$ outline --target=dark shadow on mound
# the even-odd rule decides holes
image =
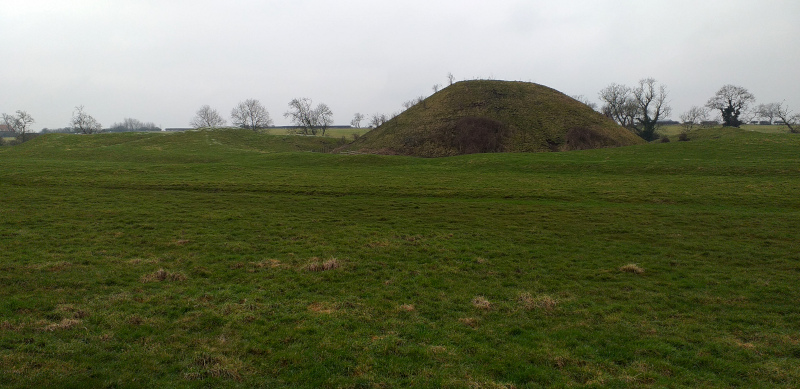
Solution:
[[[500,122],[489,118],[481,117],[465,117],[456,122],[454,128],[453,147],[457,149],[459,154],[488,153],[504,151],[504,141],[508,137],[509,133],[507,126]]]
[[[565,151],[594,149],[614,146],[615,144],[614,140],[609,137],[589,128],[574,128],[566,132],[564,148]]]

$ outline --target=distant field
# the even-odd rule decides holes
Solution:
[[[784,134],[789,132],[788,126],[782,125],[742,125],[741,128],[742,130],[773,134]],[[676,136],[682,132],[684,128],[680,125],[670,125],[661,127],[660,133],[669,136]]]
[[[325,136],[339,138],[343,136],[347,138],[350,142],[352,139],[352,135],[355,134],[362,135],[370,130],[369,128],[334,128],[327,130]],[[291,133],[288,129],[276,128],[272,128],[268,130],[269,134],[280,135],[287,135]]]
[[[800,136],[717,129],[692,134],[691,141],[576,152],[529,154],[482,154],[438,159],[318,153],[336,146],[337,139],[253,134],[247,131],[209,131],[172,134],[45,135],[20,146],[0,148],[0,387],[451,387],[455,388],[616,387],[797,387],[800,382],[800,195]]]

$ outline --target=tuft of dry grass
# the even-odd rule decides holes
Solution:
[[[336,308],[333,304],[318,302],[316,302],[309,305],[308,308],[311,311],[316,313],[329,314],[336,312]]]
[[[478,318],[468,317],[466,318],[459,318],[458,321],[472,328],[476,328],[478,325]]]
[[[318,258],[314,257],[312,262],[305,266],[306,271],[318,272],[331,270],[336,269],[340,267],[339,261],[335,258],[331,258],[321,263]]]
[[[489,310],[492,308],[492,304],[489,300],[482,296],[476,296],[472,301],[472,305],[476,308],[484,310]]]
[[[251,263],[254,267],[259,269],[272,268],[276,268],[280,266],[281,266],[281,262],[279,260],[275,259],[268,259],[258,262],[253,262]]]
[[[519,304],[526,310],[539,309],[546,311],[552,311],[557,306],[558,302],[557,300],[548,295],[542,295],[534,297],[528,292],[524,292],[519,294],[518,300]]]
[[[199,380],[207,378],[217,378],[228,379],[236,381],[240,381],[242,378],[240,371],[242,369],[241,362],[235,359],[231,359],[223,356],[214,356],[207,353],[200,353],[194,360],[192,364],[194,368],[189,372],[185,373],[184,376],[187,380]]]
[[[57,309],[61,312],[65,314],[70,315],[75,319],[82,319],[86,318],[89,314],[87,311],[77,308],[70,304],[60,304]]]
[[[162,268],[152,273],[145,275],[141,278],[141,282],[146,283],[152,282],[173,281],[183,281],[187,279],[185,275],[181,273],[174,273],[166,271]]]
[[[403,311],[410,312],[415,310],[415,306],[412,304],[404,304],[399,306],[399,309]]]
[[[43,331],[47,331],[50,332],[54,331],[71,329],[81,323],[81,320],[71,319],[64,319],[58,323],[54,323],[50,324],[43,328]]]
[[[642,274],[646,271],[641,267],[635,264],[628,264],[619,268],[620,271],[630,273],[638,274]]]

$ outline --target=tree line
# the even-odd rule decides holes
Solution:
[[[658,136],[657,131],[659,122],[670,115],[671,109],[667,102],[668,94],[667,88],[652,78],[646,78],[639,81],[638,85],[632,87],[613,83],[599,92],[599,97],[603,104],[600,108],[600,112],[647,141],[655,140]],[[800,133],[800,113],[794,113],[783,103],[773,103],[754,105],[756,100],[753,94],[743,87],[728,84],[722,87],[702,106],[693,106],[679,116],[685,131],[689,131],[695,126],[707,123],[712,112],[718,112],[723,127],[739,127],[750,119],[763,118],[771,125],[778,118],[781,124],[786,124],[791,133]],[[596,109],[596,105],[588,101],[582,96],[575,96],[576,99]]]
[[[295,98],[288,103],[289,109],[284,113],[284,117],[288,118],[295,127],[295,133],[302,135],[325,135],[326,131],[333,123],[333,112],[326,104],[322,103],[313,106],[313,101],[308,98]],[[239,103],[231,112],[231,122],[237,127],[256,131],[274,126],[273,122],[267,109],[256,99],[248,99]],[[226,126],[226,121],[217,110],[207,105],[203,105],[196,113],[190,124],[194,128],[217,128]]]
[[[657,131],[661,121],[673,112],[668,104],[668,91],[665,85],[661,85],[653,78],[640,79],[637,86],[630,86],[613,83],[600,91],[598,95],[602,103],[601,107],[582,96],[572,96],[577,100],[600,112],[647,141],[655,140],[658,136]],[[756,97],[745,88],[734,85],[724,85],[702,106],[693,106],[679,116],[685,132],[697,126],[708,123],[711,112],[717,112],[724,127],[738,127],[751,119],[762,118],[769,124],[777,122],[786,125],[791,133],[800,133],[800,113],[795,113],[783,103],[770,103],[755,105]],[[314,106],[312,100],[307,98],[295,98],[288,103],[288,110],[283,114],[295,127],[294,133],[305,135],[324,135],[333,122],[333,113],[327,104],[321,103]],[[154,123],[128,118],[104,130],[99,122],[86,112],[83,106],[77,106],[68,127],[56,130],[43,130],[43,132],[66,132],[84,134],[91,134],[103,131],[113,132],[136,131],[161,131]],[[231,123],[236,127],[257,131],[274,126],[268,110],[256,99],[246,99],[231,110]],[[2,122],[7,132],[14,134],[18,140],[24,141],[35,121],[26,111],[19,110],[12,114],[2,113]],[[226,126],[226,120],[214,109],[208,105],[202,105],[189,124],[194,128],[217,128]],[[363,121],[371,128],[380,126],[399,113],[389,116],[377,113],[368,118],[357,112],[350,123],[354,127],[360,128]],[[402,103],[404,110],[424,102],[425,96]],[[455,82],[455,77],[448,72],[449,86]],[[432,88],[435,94],[442,87],[436,83]]]

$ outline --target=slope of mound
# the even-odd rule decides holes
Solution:
[[[350,151],[384,153],[433,157],[485,152],[532,152],[570,150],[621,146],[644,143],[641,139],[585,105],[558,91],[538,84],[520,82],[479,80],[458,82],[438,92],[361,137],[346,148]]]

